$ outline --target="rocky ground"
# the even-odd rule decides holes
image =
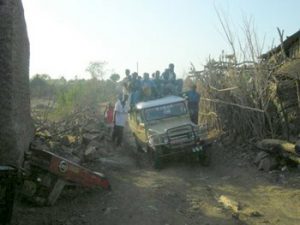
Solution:
[[[194,163],[178,160],[166,162],[163,169],[159,171],[152,169],[146,155],[142,153],[137,153],[129,131],[126,132],[124,145],[116,149],[110,142],[107,134],[98,120],[90,120],[94,116],[90,114],[87,119],[88,123],[81,124],[82,120],[78,121],[78,130],[71,132],[61,131],[56,139],[51,128],[41,130],[35,145],[47,145],[49,149],[72,158],[87,167],[104,173],[110,180],[112,187],[111,191],[78,188],[66,188],[54,206],[48,207],[40,207],[18,200],[15,206],[13,225],[59,225],[104,224],[111,225],[115,224],[146,225],[180,225],[205,224],[209,225],[236,224],[269,224],[296,225],[300,224],[300,171],[296,168],[288,168],[283,171],[280,169],[269,172],[259,171],[253,163],[255,157],[254,150],[250,145],[238,146],[233,146],[220,141],[211,146],[212,156],[211,166],[203,167]],[[49,131],[48,137],[44,136]],[[64,127],[68,128],[68,122]]]

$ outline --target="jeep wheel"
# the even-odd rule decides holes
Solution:
[[[150,160],[151,164],[154,169],[158,169],[158,170],[162,168],[162,153],[161,149],[158,149],[160,148],[153,150],[155,149],[149,148],[148,151],[149,152]]]
[[[200,155],[199,153],[199,161],[202,166],[209,166],[211,162],[211,152],[206,146],[205,148],[204,146],[203,151]]]
[[[144,152],[140,144],[139,143],[139,142],[136,136],[134,134],[135,143],[137,152]]]

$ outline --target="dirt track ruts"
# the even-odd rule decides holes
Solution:
[[[49,225],[75,225],[79,224],[104,225],[124,224],[137,225],[187,225],[202,224],[219,225],[228,224],[269,224],[296,225],[300,224],[300,192],[299,171],[292,171],[288,174],[281,172],[266,173],[257,171],[250,161],[245,160],[240,163],[241,159],[218,144],[212,147],[213,154],[212,165],[208,167],[182,162],[169,162],[160,172],[151,168],[145,155],[132,151],[134,147],[129,140],[129,135],[123,148],[113,149],[113,153],[106,159],[87,164],[90,168],[104,172],[108,176],[112,186],[112,191],[108,192],[100,190],[66,189],[54,207],[40,207],[29,206],[24,203],[17,203],[15,213],[14,224]],[[239,213],[233,213],[230,209],[226,209],[217,200],[222,194],[240,203],[241,207]],[[224,158],[225,153],[233,155]]]

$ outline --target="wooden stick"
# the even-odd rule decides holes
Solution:
[[[298,102],[298,108],[300,108],[300,91],[299,84],[299,80],[297,80],[295,81],[296,85],[297,98]]]
[[[262,113],[265,113],[265,111],[257,108],[254,108],[238,104],[234,103],[232,103],[224,101],[217,99],[211,99],[205,98],[201,98],[201,101],[206,101],[218,103],[225,104],[227,105],[239,107],[239,108],[247,110],[254,111]]]
[[[239,88],[237,86],[223,89],[218,89],[210,85],[208,86],[213,90],[220,92],[228,91],[233,90]]]
[[[278,26],[277,29],[280,39],[281,45],[280,43],[281,51],[281,52],[285,60],[287,58],[286,51],[285,53],[283,42],[284,42],[283,38],[284,32],[284,30],[280,30]]]

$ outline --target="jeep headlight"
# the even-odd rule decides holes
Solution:
[[[168,139],[166,135],[156,135],[158,134],[149,136],[149,144],[152,146],[164,144],[168,144],[169,140],[168,142]]]
[[[196,127],[193,127],[194,134],[196,139],[199,138],[200,138],[201,132],[199,127],[198,126],[194,126]]]
[[[167,136],[165,135],[164,134],[161,138],[161,142],[164,144],[168,144],[169,141]]]
[[[150,146],[154,146],[158,144],[159,144],[159,139],[157,135],[153,135],[149,137],[149,142]]]
[[[155,145],[155,141],[154,136],[150,136],[152,137],[149,137],[149,144],[150,146],[154,146]]]

